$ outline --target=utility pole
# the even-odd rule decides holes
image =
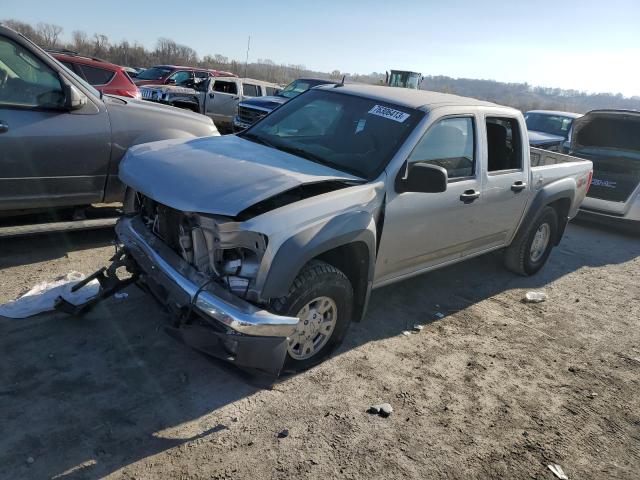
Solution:
[[[246,79],[247,73],[248,59],[249,55],[250,45],[251,36],[249,34],[248,40],[246,56],[245,65],[245,69],[244,76]]]

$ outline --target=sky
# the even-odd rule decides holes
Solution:
[[[110,0],[98,2],[83,0],[0,0],[0,19],[14,19],[35,24],[39,22],[53,23],[63,27],[66,40],[74,30],[105,34],[113,41],[130,40],[152,49],[160,36],[194,48],[200,56],[218,53],[233,59],[244,60],[248,37],[252,36],[249,61],[268,58],[278,63],[301,64],[312,70],[360,73],[382,72],[392,69],[407,69],[430,75],[486,79],[597,92],[621,93],[626,96],[640,96],[640,0],[539,0],[533,1],[509,0],[406,0],[402,1],[326,0],[311,2],[300,0],[243,1],[189,0],[180,2],[160,0]]]

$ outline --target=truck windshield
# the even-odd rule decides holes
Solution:
[[[559,115],[536,113],[527,113],[525,117],[527,128],[528,130],[541,132],[559,136],[566,138],[573,122],[573,118]]]
[[[170,70],[172,69],[156,67],[151,68],[147,69],[140,73],[136,78],[142,80],[158,80],[162,78],[172,71]]]
[[[295,80],[286,86],[278,95],[288,98],[293,98],[306,91],[313,86],[310,82],[306,82],[301,80]]]
[[[373,179],[379,174],[424,114],[420,111],[375,100],[333,91],[311,90],[285,104],[238,136],[367,179]]]

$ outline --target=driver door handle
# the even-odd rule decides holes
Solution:
[[[460,200],[464,202],[466,204],[471,203],[480,197],[480,192],[472,189],[471,190],[467,190],[463,192],[460,196]]]
[[[8,131],[9,130],[9,126],[8,123],[2,120],[0,120],[0,133],[4,133]]]
[[[526,182],[521,181],[517,181],[512,184],[511,189],[512,191],[517,193],[525,189],[527,185]]]

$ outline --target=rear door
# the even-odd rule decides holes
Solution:
[[[63,80],[54,61],[31,49],[29,44],[18,37],[3,35],[0,30],[0,210],[8,210],[86,204],[102,201],[107,172],[110,150],[110,128],[105,107],[96,97],[88,96],[87,105],[76,111],[65,110]],[[89,93],[89,86],[81,87],[78,81],[76,87]],[[65,82],[71,82],[70,74],[64,71]]]
[[[237,81],[233,79],[225,79],[215,78],[210,92],[209,92],[206,104],[206,115],[217,121],[230,121],[235,114],[239,100],[239,85]]]
[[[483,147],[486,157],[486,166],[483,178],[483,195],[485,202],[479,212],[481,221],[477,227],[483,231],[486,240],[484,248],[495,247],[508,242],[517,227],[524,212],[531,186],[527,185],[529,174],[526,151],[529,147],[523,140],[522,132],[524,127],[520,122],[518,117],[505,115],[502,111],[500,114],[485,113],[481,127],[484,131],[483,138],[487,140]]]

